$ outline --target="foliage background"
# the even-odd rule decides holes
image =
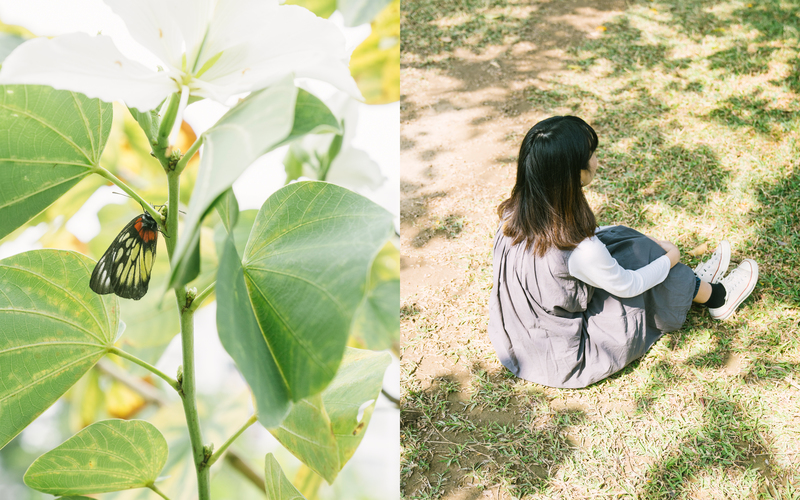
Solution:
[[[180,407],[157,408],[95,369],[76,385],[71,392],[0,452],[0,498],[50,498],[21,485],[22,475],[32,460],[93,420],[112,417],[153,418],[169,429],[171,412],[183,413]],[[89,178],[0,245],[0,258],[33,248],[50,247],[76,250],[98,258],[121,227],[140,210],[134,202],[112,194],[101,180]],[[201,413],[211,414],[224,425],[209,425],[209,438],[220,444],[246,417],[251,406],[244,383],[218,340],[215,328],[215,302],[197,311],[196,322],[198,381]],[[369,498],[375,490],[389,498],[397,496],[398,453],[386,453],[387,449],[398,450],[398,410],[382,396],[362,446],[333,486],[323,485],[319,498],[342,498],[343,484],[351,498]],[[50,36],[75,31],[97,33],[101,25],[107,30],[120,30],[119,22],[101,2],[85,0],[66,4],[39,0],[24,5],[4,0],[0,4],[0,57],[5,57],[21,40],[34,34]],[[398,216],[397,189],[399,160],[397,96],[387,91],[376,97],[367,96],[370,103],[389,103],[380,105],[359,104],[359,120],[352,146],[365,150],[379,165],[388,182],[376,191],[363,193]],[[115,105],[115,121],[102,164],[113,165],[116,174],[136,187],[149,201],[158,202],[167,196],[160,169],[149,156],[149,147],[124,107]],[[180,363],[180,342],[166,345],[145,333],[154,327],[177,329],[177,319],[168,297],[158,300],[159,283],[154,280],[148,300],[130,304],[126,321],[132,343],[125,348],[144,356],[155,355],[160,369],[173,374]],[[234,185],[242,210],[259,207],[270,194],[284,184],[283,159],[286,147],[260,158]],[[233,447],[257,469],[263,471],[264,453],[274,451],[290,479],[301,463],[281,448],[268,432],[259,426],[252,426]],[[205,102],[189,107],[178,147],[184,150],[225,111],[224,107]],[[216,498],[264,498],[227,463],[212,483]],[[369,23],[346,31],[353,47],[371,32]],[[399,394],[396,363],[387,373],[385,386],[391,394]],[[214,233],[214,221],[209,221],[201,236],[212,246],[221,235]],[[190,194],[196,163],[183,177],[185,204]],[[205,270],[215,267],[216,254],[212,251],[203,255]],[[166,269],[166,251],[162,245],[156,265]],[[373,88],[398,87],[390,77]],[[383,65],[391,69],[393,58],[384,55]],[[315,90],[323,97],[331,92],[322,86]],[[388,30],[399,23],[390,16]],[[373,79],[387,72],[373,71]],[[381,39],[379,30],[371,36]]]

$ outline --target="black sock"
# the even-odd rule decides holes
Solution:
[[[724,287],[721,283],[710,284],[712,288],[712,292],[709,298],[703,305],[709,308],[717,308],[722,306],[725,302],[726,295],[726,291]]]

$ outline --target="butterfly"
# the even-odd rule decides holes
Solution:
[[[114,240],[95,266],[90,281],[90,287],[96,294],[103,294],[114,293],[120,297],[139,300],[146,294],[156,253],[158,234],[159,230],[156,221],[147,211],[129,222]]]

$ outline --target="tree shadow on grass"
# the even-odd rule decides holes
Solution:
[[[758,485],[785,481],[793,473],[774,464],[774,453],[769,447],[773,439],[759,419],[757,411],[744,405],[726,383],[708,382],[691,394],[679,396],[691,406],[702,410],[699,425],[686,424],[683,419],[679,430],[672,435],[668,429],[674,416],[659,412],[656,403],[662,400],[684,381],[671,363],[663,360],[650,367],[648,380],[635,391],[637,411],[658,422],[658,426],[664,430],[665,447],[658,460],[644,469],[644,480],[637,483],[636,498],[649,499],[686,497],[701,494],[697,492],[698,479],[708,474],[722,480],[756,475]],[[684,362],[690,366],[698,366],[704,358],[700,355]],[[714,359],[710,364],[720,368],[724,361]],[[737,493],[754,496],[755,491]],[[709,359],[705,357],[705,366],[709,365]],[[709,353],[717,352],[714,348]]]
[[[674,438],[663,458],[647,470],[644,485],[637,493],[638,498],[672,498],[689,494],[698,478],[705,473],[719,473],[736,475],[753,472],[769,480],[781,476],[783,471],[778,467],[769,464],[770,453],[765,442],[764,429],[750,412],[724,391],[711,389],[708,394],[698,395],[697,400],[703,407],[703,423],[697,428],[689,429]]]
[[[453,376],[437,377],[427,389],[407,393],[401,416],[401,433],[406,453],[401,490],[405,498],[435,498],[437,486],[451,492],[459,491],[459,498],[473,499],[483,496],[483,490],[500,486],[517,497],[543,492],[560,465],[573,453],[573,447],[566,438],[564,428],[584,422],[585,415],[582,411],[571,409],[550,411],[544,393],[529,389],[529,384],[502,370],[489,373],[477,366],[471,371],[469,397],[465,402],[461,400],[465,390]]]
[[[755,95],[749,94],[732,96],[722,101],[719,106],[711,111],[708,116],[734,129],[749,128],[761,134],[772,135],[778,138],[795,127],[800,116],[800,111],[783,109],[772,106],[771,100]]]

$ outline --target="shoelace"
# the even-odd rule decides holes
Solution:
[[[708,268],[710,268],[717,265],[718,262],[721,258],[721,252],[715,251],[709,259],[705,262],[700,264],[695,270],[696,273],[704,273],[708,272]]]
[[[746,270],[741,267],[737,267],[727,276],[723,278],[720,282],[725,286],[726,290],[732,290],[738,282],[743,281],[747,278],[748,274]]]

